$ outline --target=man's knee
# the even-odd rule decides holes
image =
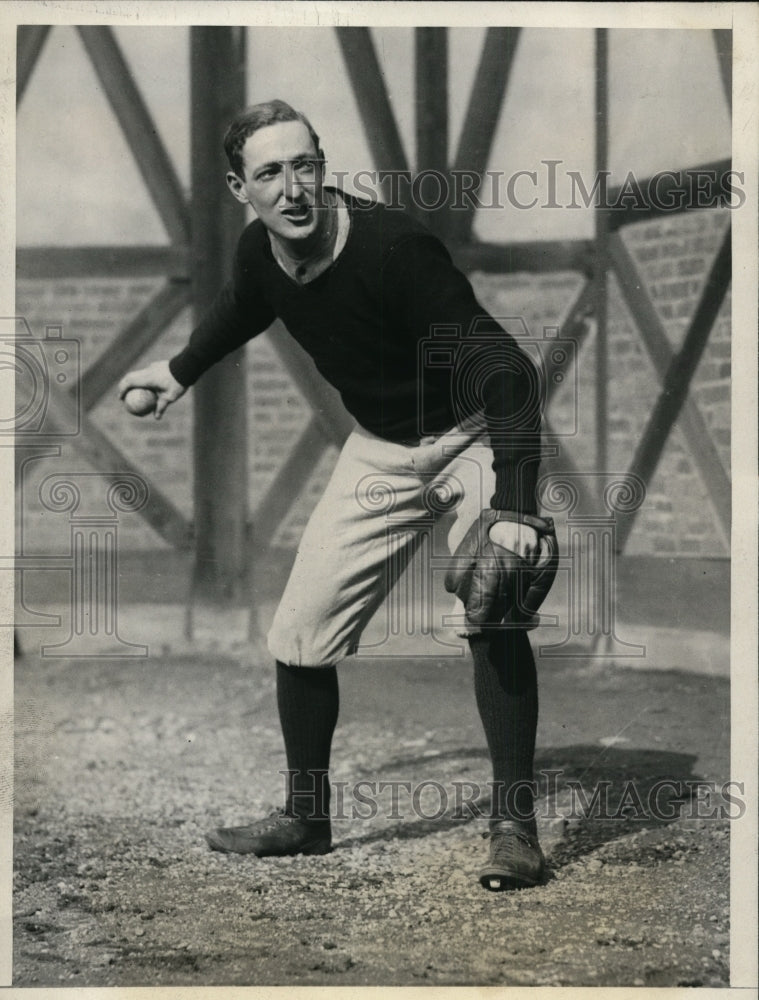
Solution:
[[[268,650],[274,658],[285,665],[300,667],[325,667],[333,665],[355,651],[347,641],[337,639],[325,630],[321,632],[304,628],[296,622],[284,623],[275,619],[267,638]]]

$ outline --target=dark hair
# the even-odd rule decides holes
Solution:
[[[323,158],[319,137],[307,117],[301,112],[297,111],[284,101],[276,99],[249,107],[235,117],[228,127],[224,137],[224,149],[232,170],[245,181],[242,151],[247,139],[259,129],[282,122],[299,121],[305,125],[313,142],[318,157]]]

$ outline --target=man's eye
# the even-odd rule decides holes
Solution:
[[[293,170],[300,176],[309,176],[313,175],[315,168],[314,160],[304,159],[302,160],[297,160],[293,161]]]

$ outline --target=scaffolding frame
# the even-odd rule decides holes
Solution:
[[[17,249],[17,273],[34,278],[164,276],[165,284],[117,336],[108,351],[83,372],[78,390],[84,411],[74,447],[97,467],[139,474],[149,482],[149,499],[139,514],[174,549],[194,552],[193,593],[199,599],[238,601],[248,596],[247,569],[252,533],[248,520],[246,398],[243,347],[206,374],[194,391],[194,519],[190,523],[141,469],[137,469],[86,415],[189,304],[200,317],[227,276],[235,239],[245,220],[240,207],[232,202],[222,184],[221,129],[245,101],[245,38],[247,29],[236,27],[194,27],[190,28],[191,79],[192,198],[186,199],[168,153],[110,26],[78,26],[78,33],[170,239],[166,246],[40,247]],[[606,469],[608,452],[608,280],[613,272],[661,384],[658,399],[636,446],[628,472],[650,484],[674,425],[679,422],[725,535],[730,525],[730,482],[689,387],[731,280],[730,227],[726,231],[679,350],[672,352],[662,323],[620,233],[623,225],[665,213],[659,205],[611,213],[599,198],[593,239],[484,243],[473,237],[474,210],[423,212],[426,223],[446,241],[459,267],[493,273],[578,271],[585,279],[566,315],[562,336],[583,342],[590,312],[596,317],[595,467]],[[448,29],[444,27],[415,28],[415,171],[465,171],[483,179],[523,29],[512,27],[488,27],[469,99],[469,109],[452,163],[448,163]],[[352,425],[335,391],[316,375],[311,361],[290,337],[274,336],[275,349],[311,409],[311,416],[261,501],[254,536],[266,544],[289,511],[290,498],[306,484],[326,446],[342,444]],[[335,27],[335,31],[375,165],[382,170],[408,172],[411,158],[405,152],[369,27]],[[608,168],[608,28],[595,30],[595,163],[598,177]],[[45,44],[50,26],[19,26],[17,40],[17,104],[21,102]],[[731,108],[731,31],[713,31],[723,89]],[[70,425],[73,396],[52,386],[49,414],[52,426]],[[617,541],[624,552],[637,511],[621,516]],[[670,180],[667,194],[688,193],[689,176],[686,170]],[[704,166],[718,177],[731,166],[726,160]],[[591,505],[594,498],[584,495],[580,505]]]

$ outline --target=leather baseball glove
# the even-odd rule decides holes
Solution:
[[[503,623],[527,629],[536,627],[539,623],[538,611],[550,589],[558,569],[559,553],[553,519],[486,508],[468,530],[452,557],[452,562],[445,578],[446,591],[457,595],[464,605],[468,625],[495,627]],[[505,520],[514,521],[532,527],[540,537],[540,554],[536,563],[531,564],[510,550],[492,542],[488,533],[494,523]]]

